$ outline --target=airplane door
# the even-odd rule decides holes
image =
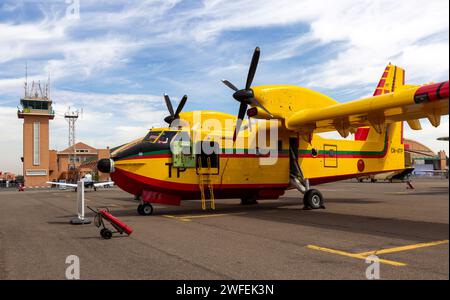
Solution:
[[[324,167],[338,168],[337,151],[337,146],[335,145],[331,145],[325,144],[324,147]]]
[[[203,173],[204,174],[214,175],[218,175],[220,166],[219,165],[219,155],[220,151],[218,143],[216,142],[203,141],[198,143],[208,143],[208,153],[205,153],[204,149],[206,149],[201,145],[199,146],[200,150],[200,154],[196,154],[196,162],[197,174]]]
[[[290,154],[289,152],[290,164],[290,174],[292,174],[296,176],[296,177],[300,174],[296,174],[298,173],[297,165],[298,167],[298,153],[299,143],[298,138],[294,138],[290,137],[289,140],[289,148]]]

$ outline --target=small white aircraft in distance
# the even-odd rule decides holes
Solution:
[[[92,175],[88,174],[86,174],[81,180],[84,184],[85,189],[86,188],[93,188],[95,192],[97,189],[97,187],[101,187],[109,185],[114,185],[113,181],[100,182],[94,181],[92,179]],[[57,185],[76,188],[75,189],[76,192],[77,190],[77,183],[73,183],[55,182],[48,182],[46,183]]]

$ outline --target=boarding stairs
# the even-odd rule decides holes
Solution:
[[[215,202],[213,186],[211,176],[213,173],[211,166],[211,162],[210,157],[207,157],[207,167],[205,168],[202,167],[202,162],[201,157],[198,157],[198,166],[199,184],[199,188],[201,193],[202,209],[206,211],[206,199],[205,186],[206,186],[209,192],[209,198],[210,208],[215,211]]]

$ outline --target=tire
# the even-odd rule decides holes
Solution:
[[[111,239],[112,235],[112,231],[106,228],[103,228],[100,232],[101,237],[105,239]]]
[[[319,190],[313,189],[309,189],[305,194],[303,199],[304,205],[306,208],[315,209],[325,208],[324,205],[324,200],[322,195]]]
[[[148,216],[153,214],[153,206],[149,203],[145,203],[138,206],[138,213],[141,215]]]

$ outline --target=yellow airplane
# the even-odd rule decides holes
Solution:
[[[175,112],[167,94],[165,99],[170,115],[164,119],[171,127],[151,129],[145,137],[113,149],[110,159],[99,159],[97,166],[100,172],[110,173],[111,179],[122,189],[140,198],[139,214],[148,215],[153,213],[152,202],[179,206],[181,200],[201,199],[203,209],[207,209],[207,202],[214,209],[214,199],[240,198],[243,204],[253,204],[258,199],[277,199],[288,189],[297,189],[304,194],[303,201],[305,209],[324,208],[324,199],[319,190],[310,187],[319,184],[404,169],[403,120],[414,130],[421,130],[419,119],[426,118],[435,126],[439,126],[441,115],[448,115],[449,82],[421,85],[405,85],[405,71],[399,67],[390,64],[386,67],[373,96],[344,103],[340,103],[325,95],[306,88],[288,85],[251,86],[259,60],[260,48],[255,48],[244,89],[239,89],[227,80],[222,81],[234,91],[233,97],[240,103],[238,118],[225,113],[212,111],[181,112],[188,97],[183,97]],[[321,138],[320,133],[337,131],[344,139],[354,132],[354,140]],[[244,121],[245,113],[249,118]]]

